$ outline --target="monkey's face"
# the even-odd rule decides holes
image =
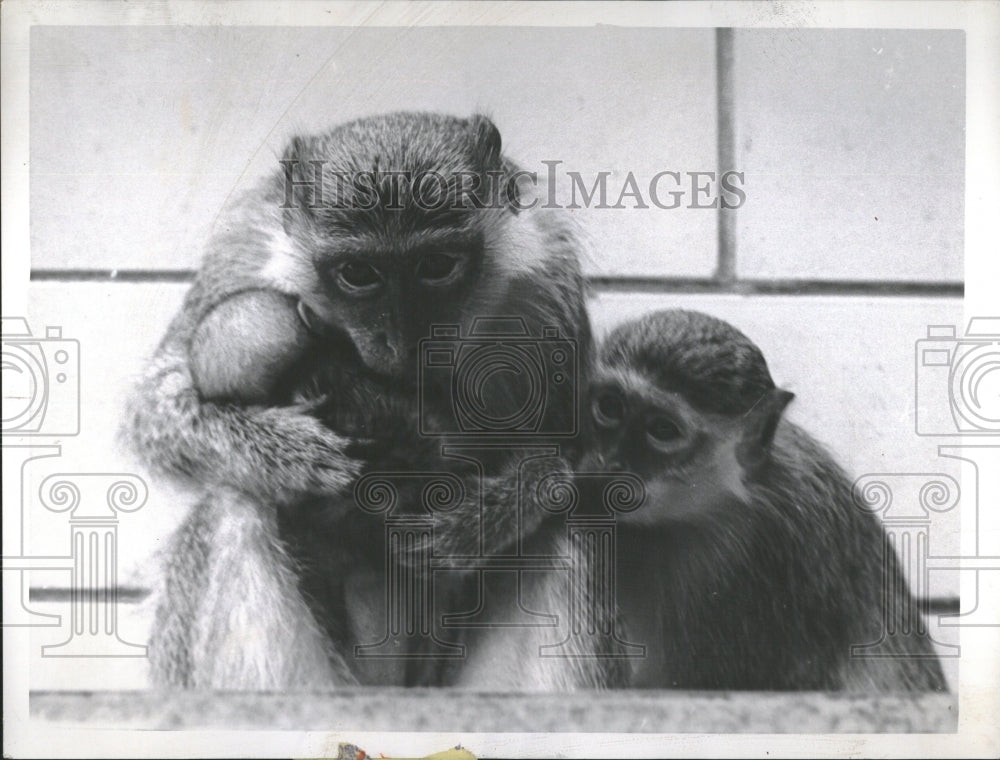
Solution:
[[[424,114],[392,114],[345,125],[321,138],[295,138],[284,160],[296,203],[283,209],[285,230],[304,259],[310,260],[317,284],[307,303],[323,323],[349,336],[364,364],[374,372],[416,382],[418,341],[430,337],[432,324],[466,324],[470,317],[489,313],[490,297],[503,290],[504,250],[500,240],[505,223],[514,214],[505,202],[491,202],[506,176],[497,129],[484,118],[461,119]]]
[[[629,471],[642,479],[647,493],[646,504],[621,519],[642,523],[658,523],[708,517],[711,510],[746,497],[742,470],[735,452],[740,439],[740,426],[720,416],[703,414],[688,404],[680,392],[655,386],[632,369],[603,367],[598,372],[590,391],[590,412],[594,433],[594,445],[580,469],[591,471]]]
[[[362,362],[375,373],[405,379],[416,379],[419,341],[430,336],[431,325],[462,323],[467,303],[475,299],[482,263],[481,244],[475,239],[452,238],[411,247],[401,239],[394,250],[375,246],[362,249],[333,251],[317,260],[317,270],[324,287],[321,319],[346,333],[356,348]]]

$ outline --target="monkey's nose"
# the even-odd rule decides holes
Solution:
[[[400,377],[416,367],[416,355],[415,348],[411,351],[405,344],[403,339],[387,331],[377,331],[373,336],[372,343],[370,344],[373,363],[379,367],[382,373]]]
[[[375,336],[376,341],[379,346],[386,349],[394,356],[399,352],[394,342],[390,341],[388,334],[384,331],[378,331]]]

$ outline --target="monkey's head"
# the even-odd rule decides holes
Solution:
[[[758,478],[769,459],[776,428],[793,394],[775,387],[760,349],[730,324],[698,312],[669,310],[653,313],[617,328],[604,341],[590,399],[596,445],[584,468],[629,471],[643,479],[647,492],[647,503],[628,518],[639,523],[708,518],[716,508],[747,500],[746,485]]]
[[[321,324],[349,336],[363,362],[372,372],[397,377],[416,376],[417,346],[433,324],[465,324],[502,295],[516,249],[504,236],[505,222],[516,214],[515,167],[502,157],[500,132],[486,117],[459,118],[429,113],[395,113],[346,123],[319,137],[293,139],[285,154],[283,227],[295,251],[313,267],[315,287],[302,298]]]

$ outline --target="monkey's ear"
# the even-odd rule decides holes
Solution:
[[[504,195],[503,199],[505,204],[509,211],[516,215],[520,213],[523,209],[521,202],[521,192],[517,177],[517,168],[508,161],[503,161],[503,165],[508,178],[503,189]]]
[[[480,114],[476,114],[470,119],[476,155],[482,162],[485,169],[495,169],[500,167],[500,159],[502,144],[500,132],[489,118]]]
[[[299,189],[305,185],[302,176],[302,164],[308,151],[307,140],[300,136],[293,136],[282,154],[281,162],[284,172],[284,197],[282,219],[283,227],[286,235],[290,235],[296,212],[311,215],[312,211],[308,200]]]
[[[300,160],[306,148],[306,139],[299,135],[294,135],[290,140],[284,151],[282,158],[285,160]]]
[[[767,461],[776,430],[785,409],[794,397],[793,393],[775,387],[766,393],[749,412],[744,415],[742,435],[736,449],[737,458],[746,473],[753,473]]]
[[[473,137],[473,151],[475,160],[482,171],[501,171],[509,176],[516,171],[516,167],[502,157],[502,140],[499,130],[487,116],[477,114],[469,119]],[[520,211],[520,191],[515,180],[511,176],[499,190],[502,195],[502,201],[509,210],[516,214]],[[483,202],[488,203],[494,196],[494,187],[488,187],[483,196]],[[494,176],[489,183],[497,181]]]

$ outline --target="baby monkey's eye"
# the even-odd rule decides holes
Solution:
[[[339,270],[339,280],[346,290],[352,291],[373,289],[382,282],[381,277],[376,269],[370,265],[359,262],[350,262],[342,266]]]
[[[417,269],[417,276],[427,284],[442,284],[450,281],[459,271],[460,258],[454,255],[436,252],[424,255],[419,262]]]
[[[665,416],[656,416],[647,422],[646,429],[647,434],[653,444],[661,447],[664,445],[670,446],[683,439],[683,431],[677,422],[670,418]]]
[[[605,427],[611,427],[616,426],[624,420],[626,413],[625,401],[619,393],[607,391],[597,395],[593,402],[593,414],[597,423]]]

